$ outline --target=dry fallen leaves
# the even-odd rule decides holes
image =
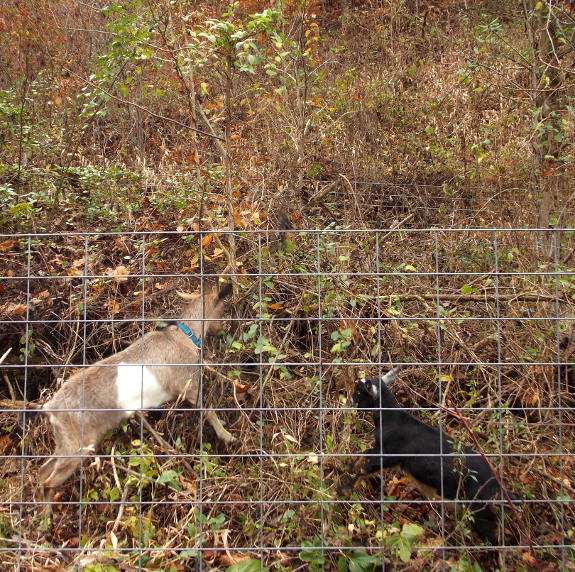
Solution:
[[[535,565],[535,559],[531,554],[530,552],[523,552],[522,555],[522,560],[528,564],[532,566]]]
[[[215,260],[221,257],[223,253],[223,249],[219,248],[215,247],[213,253],[210,257],[206,254],[204,254],[204,257],[208,260]]]
[[[8,303],[0,308],[0,313],[10,317],[20,316],[26,312],[27,306],[23,304]]]
[[[539,394],[537,388],[533,387],[530,387],[523,393],[522,398],[523,405],[527,407],[534,407],[538,405],[539,401]]]
[[[32,300],[31,301],[33,305],[37,305],[42,303],[44,300],[50,296],[50,292],[47,290],[44,291],[39,293],[33,296]]]
[[[5,436],[0,437],[0,455],[4,456],[11,447],[12,445],[12,441],[8,435],[3,435]]]
[[[180,475],[179,480],[180,484],[181,484],[183,489],[188,492],[193,493],[197,492],[197,484],[189,481],[184,478],[184,477]]]
[[[251,382],[250,382],[246,384],[242,384],[238,379],[234,379],[234,385],[236,393],[243,393],[247,392],[250,388],[252,384]]]
[[[113,277],[116,283],[120,283],[128,281],[127,275],[128,277],[130,273],[129,270],[125,266],[121,265],[110,271],[109,270],[108,275]]]
[[[209,246],[213,240],[213,235],[211,234],[209,234],[205,236],[202,241],[202,245],[205,247]]]
[[[7,240],[0,243],[0,250],[2,251],[6,251],[8,250],[17,244],[17,240]]]

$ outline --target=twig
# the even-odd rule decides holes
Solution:
[[[137,413],[142,422],[142,424],[150,433],[156,440],[160,445],[163,450],[166,454],[179,455],[178,451],[177,451],[166,442],[152,427],[145,418],[143,414]],[[181,462],[188,471],[195,479],[199,479],[198,475],[184,458],[180,458]]]
[[[332,188],[336,185],[337,181],[338,180],[334,181],[333,181],[324,187],[324,188],[317,192],[309,199],[308,204],[309,205],[321,199],[322,198],[331,191]]]
[[[528,471],[534,472],[538,474],[546,479],[550,480],[567,490],[573,494],[575,494],[575,488],[574,488],[555,476],[544,470],[536,467],[530,466]],[[519,461],[513,458],[510,458],[510,463],[518,467],[522,467]]]
[[[223,244],[219,238],[216,232],[212,234],[217,245],[222,251],[228,262],[227,266],[221,274],[226,276],[228,273],[232,273],[232,281],[237,281],[236,271],[237,269],[232,266],[233,261],[229,251]]]
[[[9,390],[10,395],[13,402],[16,402],[16,398],[15,394],[14,389],[9,379],[7,374],[4,374],[3,377],[6,384]]]
[[[176,287],[176,283],[170,283],[164,288],[155,292],[146,295],[141,297],[141,299],[134,300],[130,302],[119,308],[118,313],[122,313],[131,307],[143,303],[168,292]]]
[[[118,512],[117,516],[112,527],[111,532],[115,532],[119,525],[124,512],[124,508],[128,492],[128,488],[127,486],[123,488],[120,483],[117,471],[115,460],[115,447],[116,443],[115,442],[111,449],[110,458],[110,462],[112,466],[113,473],[115,482],[118,489],[122,491],[122,497],[120,506]]]
[[[553,302],[557,300],[569,301],[567,297],[564,293],[558,293],[558,297],[534,293],[521,293],[519,294],[507,294],[491,295],[487,294],[483,295],[469,294],[423,294],[419,295],[413,294],[393,294],[388,297],[393,301],[397,300],[401,301],[434,300],[462,302],[478,302],[513,301],[549,301]]]
[[[499,475],[484,452],[467,420],[459,411],[457,407],[449,408],[440,404],[439,406],[441,409],[457,418],[462,424],[468,433],[482,458],[487,464],[499,486],[505,499],[525,536],[529,549],[532,558],[538,571],[541,572],[541,569],[531,538],[524,521],[514,505]]]
[[[402,220],[394,224],[384,236],[379,239],[383,240],[389,236],[393,230],[397,229],[410,220],[414,217],[414,216],[413,212],[406,217]]]
[[[0,359],[0,364],[2,364],[8,355],[11,351],[12,348],[11,347],[7,349]]]
[[[573,248],[565,257],[560,263],[564,265],[567,264],[572,257],[575,252],[575,248]]]
[[[100,86],[90,81],[85,82],[92,87],[100,91],[110,98],[122,104],[136,108],[144,112],[157,119],[160,119],[167,122],[172,123],[180,127],[214,139],[219,142],[220,141],[226,141],[214,133],[208,133],[201,130],[185,124],[171,118],[154,113],[146,107],[119,97],[104,89]]]
[[[137,477],[139,480],[143,476],[152,482],[153,482],[153,479],[142,474],[134,470],[124,466],[120,464],[117,467],[127,474]],[[163,483],[167,488],[174,492],[182,494],[182,491],[177,489],[173,486],[168,483]],[[110,463],[110,460],[105,462]]]
[[[348,178],[344,175],[340,173],[339,176],[347,182],[350,188],[351,193],[353,197],[356,207],[358,216],[361,217],[361,213],[359,204],[357,198],[356,194],[352,185]]]

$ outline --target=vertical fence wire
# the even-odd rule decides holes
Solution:
[[[553,283],[555,294],[555,301],[554,305],[555,311],[555,328],[557,348],[557,370],[556,377],[558,381],[557,394],[557,407],[558,441],[558,455],[559,471],[562,476],[566,474],[564,470],[564,450],[563,427],[563,417],[562,396],[560,379],[561,365],[561,353],[559,337],[559,315],[558,311],[559,301],[558,278],[559,274],[558,257],[557,233],[553,233],[552,238],[553,248],[552,252],[553,256],[554,276]],[[560,514],[561,530],[564,536],[566,530],[565,521],[565,506],[562,502],[560,505]],[[564,484],[564,478],[561,477],[559,495],[561,499],[565,499]],[[566,568],[566,551],[564,547],[561,550],[561,559],[562,567]]]

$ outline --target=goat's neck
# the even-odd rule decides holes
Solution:
[[[201,327],[205,324],[204,320],[198,318],[198,314],[202,315],[201,307],[192,309],[189,308],[183,311],[177,321],[178,325],[181,324],[191,331],[198,340],[204,339],[205,327]]]
[[[187,335],[198,348],[202,347],[201,346],[201,339],[197,337],[191,329],[185,324],[181,322],[178,322],[177,325],[183,333]]]

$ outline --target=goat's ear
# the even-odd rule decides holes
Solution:
[[[227,282],[220,283],[219,286],[219,290],[217,298],[218,300],[222,300],[226,298],[232,294],[233,288],[232,282],[226,281]]]
[[[374,384],[371,380],[367,379],[365,381],[365,386],[368,393],[374,398],[376,398],[379,394],[379,389],[376,384]]]
[[[187,301],[192,301],[197,299],[200,295],[199,293],[188,293],[180,291],[176,291],[177,295],[181,297],[183,299]]]

